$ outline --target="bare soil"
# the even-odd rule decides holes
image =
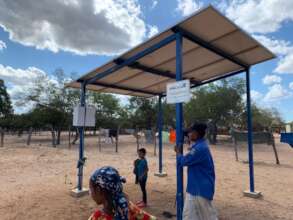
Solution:
[[[52,220],[65,219],[86,220],[96,207],[93,201],[87,196],[78,199],[70,196],[69,191],[76,186],[76,166],[78,154],[78,144],[68,149],[67,138],[65,134],[62,138],[62,144],[56,148],[51,148],[50,134],[32,135],[32,143],[27,147],[25,137],[5,136],[5,146],[0,149],[1,158],[0,163],[0,220],[18,219],[27,220]],[[279,143],[277,136],[276,140],[281,164],[276,166],[272,147],[264,145],[255,145],[255,180],[256,190],[261,191],[264,197],[260,199],[252,199],[243,196],[242,192],[248,189],[249,184],[248,171],[248,164],[235,161],[232,144],[221,142],[215,146],[211,146],[216,168],[216,192],[214,202],[219,214],[219,218],[224,220],[258,220],[293,219],[293,149],[287,145]],[[98,167],[109,165],[116,167],[128,180],[125,190],[133,201],[140,200],[139,186],[135,185],[132,170],[133,161],[136,157],[136,147],[135,138],[128,136],[120,136],[119,153],[115,153],[115,146],[110,144],[103,144],[102,153],[98,149],[98,137],[86,137],[86,145],[85,154],[88,158],[84,172],[84,183],[87,187],[89,175]],[[172,146],[165,144],[164,149],[164,169],[169,175],[163,179],[153,175],[158,169],[158,157],[153,155],[153,146],[147,145],[150,172],[147,186],[149,197],[149,206],[147,210],[160,219],[165,219],[162,215],[163,210],[175,214],[175,202],[176,180],[175,157]],[[241,160],[247,160],[246,146],[241,146],[239,156]]]

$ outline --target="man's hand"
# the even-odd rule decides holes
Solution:
[[[175,145],[174,148],[174,150],[178,156],[180,153],[181,155],[179,147]]]

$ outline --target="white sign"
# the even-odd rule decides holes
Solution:
[[[84,107],[80,106],[76,106],[74,109],[73,114],[73,126],[81,127],[85,126],[86,127],[94,127],[95,125],[96,120],[95,117],[96,109],[92,106],[88,106]]]
[[[172,104],[186,102],[190,101],[191,97],[190,86],[190,81],[188,80],[184,80],[180,81],[172,83],[168,83],[167,86],[167,102],[168,104]]]

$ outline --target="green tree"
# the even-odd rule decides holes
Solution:
[[[128,110],[129,108],[130,115],[130,119],[132,123],[132,127],[144,128],[149,129],[156,127],[157,111],[157,100],[154,98],[147,98],[149,99],[138,97],[131,97],[129,101]]]
[[[18,102],[18,105],[24,105],[27,103],[32,103],[35,105],[29,114],[32,121],[33,120],[32,126],[40,126],[52,129],[52,135],[53,139],[57,136],[57,141],[53,140],[54,144],[59,144],[60,142],[61,131],[64,129],[68,129],[72,122],[72,115],[73,107],[79,103],[79,91],[74,89],[66,88],[65,84],[73,80],[72,78],[67,76],[62,69],[56,69],[50,78],[46,75],[41,74],[37,78],[33,83],[31,87],[27,89],[27,91],[23,93]]]
[[[277,109],[271,108],[273,109],[267,109],[258,107],[256,104],[253,104],[252,106],[252,110],[253,130],[256,131],[261,131],[265,130],[269,131],[272,127],[276,126],[280,126],[284,125],[284,122]],[[241,126],[245,129],[247,129],[246,118],[247,115],[246,112],[244,112],[243,117],[243,126]]]
[[[111,94],[99,93],[93,92],[89,92],[88,99],[88,103],[94,105],[97,111],[96,116],[96,125],[97,127],[106,128],[117,128],[118,126],[122,126],[122,121],[120,121],[122,114],[125,118],[126,117],[125,112],[122,111],[119,101],[119,99],[115,96]]]
[[[11,116],[13,114],[13,110],[10,98],[3,80],[1,78],[0,80],[0,118],[7,117],[7,116]]]
[[[209,121],[217,125],[229,127],[240,122],[244,106],[242,99],[244,92],[244,81],[238,78],[228,80],[223,80],[218,83],[212,83],[195,90],[192,97],[191,101],[184,106],[185,124],[189,125],[195,121],[209,122]]]

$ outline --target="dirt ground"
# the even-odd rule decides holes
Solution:
[[[63,137],[63,145],[53,149],[50,144],[49,135],[43,135],[32,136],[32,143],[29,147],[25,145],[25,137],[21,138],[9,136],[5,137],[5,146],[0,149],[1,158],[0,163],[0,220],[16,219],[29,220],[54,220],[63,219],[86,220],[96,207],[93,201],[87,196],[77,199],[70,196],[69,192],[76,184],[76,163],[78,154],[77,145],[68,150],[66,136]],[[231,220],[254,220],[293,219],[293,149],[284,144],[280,144],[276,138],[281,165],[275,165],[273,152],[271,146],[261,145],[255,145],[255,180],[256,190],[261,191],[263,195],[262,199],[254,199],[243,197],[242,192],[248,188],[249,181],[248,176],[248,165],[244,163],[235,161],[232,144],[220,143],[216,146],[211,146],[216,168],[216,191],[214,203],[218,211],[220,219]],[[97,146],[97,137],[86,137],[86,147],[85,154],[88,158],[85,170],[84,184],[88,185],[89,174],[98,167],[105,165],[110,165],[118,168],[121,174],[127,177],[128,182],[125,187],[126,192],[130,195],[131,200],[136,201],[140,199],[140,190],[134,183],[134,178],[132,174],[132,164],[136,156],[136,146],[134,138],[127,136],[120,136],[119,154],[114,152],[114,145],[104,144],[100,153]],[[153,146],[147,146],[150,171],[148,184],[149,206],[147,210],[161,219],[166,219],[161,215],[164,210],[175,214],[175,193],[176,187],[175,182],[175,155],[171,145],[164,145],[164,169],[169,175],[163,179],[153,175],[158,169],[157,157],[153,156]],[[240,149],[240,160],[247,160],[246,146]]]

